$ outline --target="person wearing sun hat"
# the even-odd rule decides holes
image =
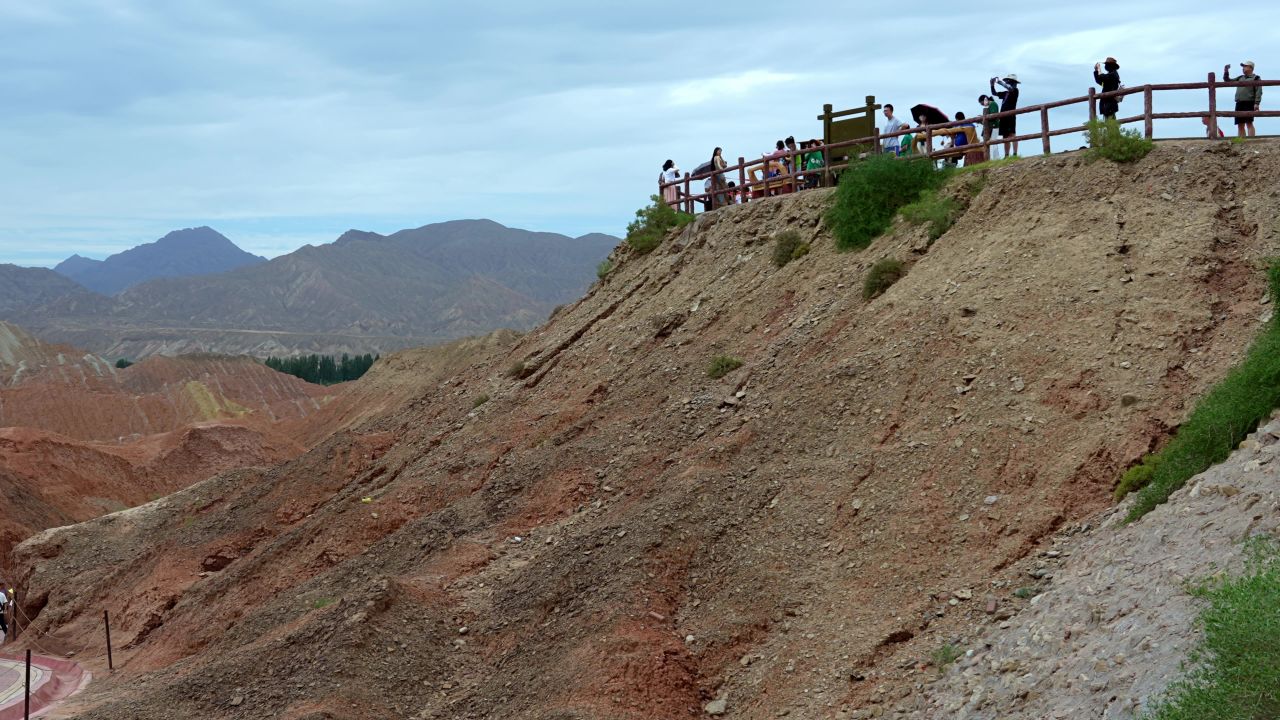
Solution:
[[[1117,91],[1120,87],[1121,83],[1119,72],[1120,66],[1114,57],[1108,57],[1101,63],[1095,64],[1094,75],[1096,83],[1102,86],[1102,93]],[[1107,97],[1098,100],[1098,112],[1105,119],[1115,119],[1118,112],[1120,99],[1116,97]]]
[[[1251,113],[1259,111],[1263,87],[1258,86],[1241,86],[1236,88],[1235,101],[1235,112],[1240,113]],[[1230,64],[1224,66],[1223,78],[1224,82],[1247,82],[1261,80],[1255,73],[1255,63],[1249,59],[1241,63],[1242,69],[1242,74],[1234,78],[1230,77]],[[1252,115],[1242,114],[1235,117],[1239,137],[1251,137],[1255,136],[1254,120]]]
[[[1000,112],[1016,110],[1020,91],[1020,84],[1016,74],[1010,73],[1001,78],[991,77],[990,82],[990,88],[992,95],[1001,99]],[[1004,147],[1004,154],[1006,158],[1018,154],[1018,141],[1007,139],[1016,136],[1016,114],[998,118],[998,126],[1000,137],[1005,138]],[[996,91],[997,80],[1004,90]]]

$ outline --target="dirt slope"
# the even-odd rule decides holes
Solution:
[[[104,606],[118,619],[117,674],[99,678],[66,714],[78,717],[648,719],[698,716],[708,709],[736,718],[839,718],[914,692],[918,660],[973,621],[975,600],[948,604],[952,593],[1004,579],[1055,532],[1105,507],[1116,475],[1184,418],[1189,401],[1222,376],[1257,328],[1264,292],[1257,259],[1277,251],[1276,183],[1280,146],[1165,145],[1134,167],[1083,163],[1078,156],[1029,159],[967,179],[979,191],[965,217],[930,248],[918,229],[901,229],[861,253],[837,254],[818,219],[827,196],[820,192],[713,212],[647,258],[625,258],[604,284],[490,361],[424,387],[414,401],[334,436],[302,457],[272,469],[231,472],[140,508],[40,534],[17,549],[33,636],[99,664],[98,622]],[[886,254],[914,261],[909,275],[871,304],[858,295],[865,267]],[[768,237],[787,227],[814,239],[814,252],[782,269],[770,265]],[[706,365],[718,353],[746,363],[721,381],[707,379]]]

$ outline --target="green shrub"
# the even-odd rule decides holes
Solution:
[[[772,256],[773,263],[780,268],[784,266],[793,260],[808,254],[810,248],[809,243],[803,241],[800,234],[792,229],[780,233],[774,237],[775,244]]]
[[[1114,491],[1114,497],[1117,502],[1124,499],[1128,494],[1142,489],[1149,485],[1154,476],[1156,468],[1159,463],[1159,456],[1155,454],[1147,454],[1141,460],[1139,464],[1135,465],[1125,472]]]
[[[115,366],[116,368],[121,369],[127,368],[133,365],[133,362],[125,358],[121,358],[116,361]]]
[[[957,660],[963,655],[963,651],[955,645],[948,643],[934,650],[932,654],[932,659],[939,672],[943,672],[949,665]]]
[[[863,300],[870,300],[879,296],[906,274],[905,265],[900,261],[890,258],[885,258],[874,264],[868,271],[864,280],[863,291]]]
[[[518,379],[526,377],[527,371],[526,364],[522,361],[518,361],[510,366],[507,371],[507,376]]]
[[[707,375],[713,379],[718,379],[723,377],[742,366],[743,362],[736,358],[729,356],[722,355],[714,357],[707,370]]]
[[[1153,461],[1155,465],[1149,484],[1138,493],[1138,498],[1128,514],[1128,520],[1135,520],[1164,502],[1190,478],[1226,458],[1247,435],[1280,404],[1280,313],[1267,324],[1248,350],[1241,363],[1231,370],[1224,379],[1200,400],[1190,417]],[[1280,261],[1272,260],[1267,273],[1273,298],[1280,292]]]
[[[482,394],[473,401],[472,408],[473,409],[479,408],[490,400],[490,396],[486,394]]]
[[[900,208],[919,199],[922,192],[940,187],[949,175],[950,169],[937,169],[931,161],[923,159],[905,160],[877,155],[850,165],[841,176],[831,208],[826,213],[826,223],[835,236],[838,248],[842,250],[860,249],[868,246],[871,241],[889,228],[894,216]]]
[[[1275,539],[1258,539],[1250,541],[1246,571],[1240,578],[1209,580],[1192,592],[1209,603],[1196,620],[1204,635],[1199,646],[1190,654],[1190,674],[1169,688],[1166,698],[1156,703],[1151,713],[1146,716],[1149,720],[1250,720],[1280,717],[1280,611],[1280,550]]]
[[[1094,158],[1102,157],[1118,163],[1133,163],[1145,157],[1154,147],[1153,142],[1145,137],[1140,131],[1122,128],[1113,118],[1102,121],[1090,121],[1085,132],[1090,148],[1090,156]]]
[[[685,226],[693,220],[694,216],[671,208],[658,195],[652,195],[651,204],[636,211],[636,218],[628,225],[626,241],[633,251],[641,255],[649,253],[659,245],[670,229]]]
[[[934,189],[923,193],[918,200],[903,207],[900,211],[905,221],[914,224],[928,224],[930,242],[936,240],[948,231],[961,214],[960,204],[954,199],[943,195]]]
[[[606,259],[597,265],[596,272],[598,279],[603,279],[613,271],[615,267],[614,262],[610,259]]]
[[[1036,589],[1032,587],[1028,587],[1024,586],[1019,588],[1013,592],[1014,596],[1020,599],[1029,599],[1035,596],[1037,593]]]

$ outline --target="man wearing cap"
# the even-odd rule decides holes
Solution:
[[[1240,113],[1250,113],[1259,111],[1263,88],[1259,86],[1241,86],[1236,88],[1235,101],[1235,112]],[[1230,78],[1230,64],[1224,66],[1223,78],[1224,82],[1244,82],[1260,80],[1254,73],[1255,63],[1249,59],[1241,63],[1243,74],[1235,78]],[[1234,118],[1238,129],[1238,137],[1255,137],[1254,121],[1252,115],[1238,115]]]

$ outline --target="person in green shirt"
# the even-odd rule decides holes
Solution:
[[[914,134],[909,132],[899,137],[899,141],[898,156],[911,156],[914,152]],[[909,130],[911,126],[907,125],[901,129]]]
[[[992,135],[999,124],[999,119],[986,119],[986,116],[994,114],[999,112],[999,106],[995,98],[984,94],[978,99],[980,105],[983,108],[982,113],[984,117],[981,126],[983,143],[986,145],[985,150],[987,159],[994,159],[995,147],[989,145],[990,140]]]
[[[817,188],[821,183],[821,174],[814,171],[820,171],[824,166],[823,155],[821,151],[813,151],[804,154],[802,167],[806,172],[805,178],[806,188]],[[802,143],[802,147],[816,148],[822,144],[819,140],[815,139]]]

